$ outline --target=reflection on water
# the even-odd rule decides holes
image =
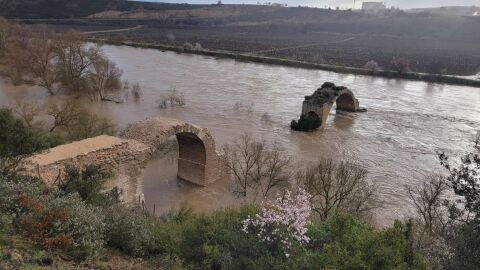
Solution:
[[[105,53],[122,68],[130,82],[140,82],[144,93],[142,101],[121,104],[103,103],[88,104],[90,108],[113,118],[121,127],[150,116],[163,116],[176,118],[209,128],[218,145],[226,144],[245,131],[257,138],[277,142],[299,161],[313,162],[321,157],[343,158],[348,157],[357,158],[361,165],[370,171],[370,180],[377,185],[386,206],[377,213],[377,221],[381,224],[391,223],[395,218],[403,218],[411,213],[411,207],[403,187],[407,184],[418,184],[424,174],[440,169],[434,152],[439,149],[458,155],[470,147],[470,142],[480,125],[480,88],[432,84],[421,82],[350,75],[321,71],[239,62],[195,55],[186,55],[154,50],[125,47],[104,46]],[[224,183],[217,184],[212,187],[200,188],[176,180],[176,154],[168,154],[163,158],[153,160],[145,173],[145,196],[150,208],[155,204],[157,209],[165,209],[186,204],[198,210],[211,210],[233,202]],[[362,107],[368,108],[368,112],[348,114],[332,112],[327,122],[327,128],[320,132],[306,133],[292,132],[289,128],[290,120],[298,118],[304,96],[309,95],[325,81],[329,81],[352,88]],[[186,96],[186,106],[158,110],[156,100],[173,85]],[[38,89],[14,89],[0,82],[0,105],[10,103],[15,95],[26,95],[32,98],[46,97],[45,91]]]

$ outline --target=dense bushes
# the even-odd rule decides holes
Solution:
[[[0,175],[6,175],[19,171],[21,162],[25,156],[34,152],[52,147],[62,143],[62,139],[57,136],[39,131],[33,130],[26,125],[19,119],[13,116],[12,110],[0,108]]]
[[[306,251],[305,261],[299,260],[298,265],[294,268],[305,269],[376,269],[427,269],[426,263],[418,254],[411,250],[409,250],[406,226],[400,222],[396,222],[394,226],[380,231],[366,225],[363,225],[351,217],[342,215],[336,215],[322,223],[312,224],[309,229],[309,235],[312,240]],[[413,254],[413,258],[408,262],[407,258],[409,254]]]
[[[55,146],[61,143],[62,141],[59,137],[46,133],[39,132],[29,128],[19,119],[13,116],[12,110],[0,108],[0,157],[6,157],[24,155]]]
[[[98,252],[103,246],[103,237],[105,225],[99,208],[92,205],[85,204],[77,194],[64,194],[55,188],[49,188],[36,179],[22,176],[0,176],[0,212],[11,220],[13,226],[17,232],[46,249],[61,249],[79,258],[84,258]]]
[[[105,181],[111,174],[108,172],[103,171],[97,166],[90,165],[81,170],[73,165],[67,165],[65,169],[66,173],[65,179],[60,183],[59,188],[63,191],[68,194],[78,193],[81,199],[87,203],[102,206],[107,206],[115,204],[119,202],[119,192],[117,188],[115,188],[108,192],[102,192]]]
[[[255,235],[242,233],[240,224],[243,219],[256,212],[255,208],[248,207],[237,210],[226,210],[220,211],[210,216],[204,215],[190,215],[180,221],[171,221],[160,225],[161,243],[169,256],[179,258],[183,265],[195,269],[395,269],[427,269],[426,264],[416,252],[409,250],[406,230],[406,226],[398,222],[394,227],[381,231],[360,223],[351,217],[338,215],[324,222],[312,223],[309,227],[308,234],[311,240],[307,246],[303,247],[297,245],[295,256],[288,258],[279,250],[273,246],[258,240]],[[406,259],[411,252],[413,256],[410,266]]]
[[[417,253],[409,248],[407,230],[405,225],[398,223],[393,227],[385,230],[377,230],[361,223],[349,216],[335,215],[325,221],[310,223],[307,234],[310,239],[308,244],[302,245],[294,240],[290,243],[293,254],[289,258],[277,245],[260,240],[255,233],[247,233],[242,230],[242,221],[258,213],[258,207],[246,206],[236,209],[221,210],[211,214],[193,214],[189,212],[182,212],[158,218],[134,209],[129,209],[117,203],[99,205],[87,198],[97,197],[90,194],[80,196],[69,187],[68,193],[53,187],[47,187],[36,179],[18,176],[8,178],[4,177],[0,178],[0,210],[2,218],[2,233],[7,232],[4,228],[13,227],[14,231],[33,241],[43,248],[60,250],[77,258],[82,259],[93,255],[105,248],[114,248],[132,256],[148,259],[155,267],[174,266],[190,269],[315,269],[322,268],[345,269],[406,269],[426,269],[425,263]],[[79,190],[82,194],[85,190],[81,185]]]
[[[161,246],[159,244],[159,240],[155,233],[155,228],[158,223],[158,219],[135,209],[128,209],[120,205],[116,205],[108,208],[105,212],[105,217],[107,226],[106,235],[106,240],[108,246],[122,251],[129,255],[143,257],[151,257],[160,253]]]

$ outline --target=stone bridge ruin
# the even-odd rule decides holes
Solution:
[[[303,102],[301,115],[298,121],[294,120],[291,124],[291,129],[298,131],[310,131],[324,128],[333,105],[336,103],[336,110],[340,111],[355,112],[363,112],[367,110],[359,108],[359,101],[354,96],[353,92],[347,88],[342,86],[336,86],[335,84],[327,82],[322,85],[322,87],[317,90],[310,96],[306,96]]]
[[[69,163],[81,168],[90,165],[96,165],[105,170],[113,172],[114,176],[108,180],[105,186],[106,191],[117,186],[122,192],[122,200],[126,202],[137,202],[140,197],[143,201],[143,170],[157,149],[172,136],[176,136],[179,147],[178,170],[177,177],[201,186],[205,186],[225,176],[221,165],[220,156],[215,149],[215,141],[207,129],[173,119],[156,117],[144,120],[128,126],[119,137],[103,135],[55,147],[30,157],[27,161],[27,172],[51,184],[57,183],[64,175],[65,166]]]

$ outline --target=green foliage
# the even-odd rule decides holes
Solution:
[[[60,249],[71,254],[80,259],[96,254],[103,246],[103,239],[105,225],[99,208],[85,203],[77,194],[71,194],[65,195],[56,188],[47,186],[42,182],[32,178],[19,176],[4,177],[0,176],[0,212],[7,217],[3,220],[10,220],[15,230],[30,240],[47,249]]]
[[[473,270],[478,268],[480,264],[480,223],[477,219],[476,221],[471,221],[464,224],[459,225],[455,232],[455,236],[449,242],[451,248],[453,252],[452,256],[448,259],[446,265],[446,269],[469,269]]]
[[[84,203],[77,194],[69,194],[69,195],[57,197],[50,201],[46,206],[47,214],[49,209],[65,209],[67,215],[62,223],[56,223],[50,228],[49,232],[52,234],[60,235],[64,234],[72,240],[68,248],[69,252],[77,258],[77,259],[82,260],[97,253],[103,248],[104,244],[105,224],[103,216],[100,209],[94,206]]]
[[[257,209],[250,207],[245,207],[238,210],[225,210],[217,212],[212,215],[188,215],[179,220],[173,219],[156,227],[157,235],[162,253],[169,258],[175,258],[175,262],[182,261],[185,268],[200,269],[408,269],[427,269],[426,263],[416,252],[409,250],[407,230],[406,226],[398,222],[393,227],[380,231],[370,226],[361,224],[352,217],[338,215],[324,222],[310,224],[308,234],[312,241],[306,247],[296,246],[290,258],[286,258],[283,252],[273,246],[259,241],[255,235],[250,235],[243,232],[241,226],[242,220],[257,213]],[[408,255],[413,253],[411,263],[407,262]]]
[[[257,213],[256,207],[244,207],[238,210],[227,210],[219,211],[211,215],[200,215],[190,214],[178,219],[175,218],[158,226],[156,230],[158,238],[163,252],[166,252],[169,256],[176,257],[183,261],[185,266],[197,269],[279,269],[287,261],[282,251],[272,249],[264,243],[259,242],[256,236],[247,234],[242,231],[242,220]]]
[[[78,193],[81,199],[87,203],[100,206],[108,206],[119,202],[119,192],[117,188],[112,189],[110,192],[103,192],[103,186],[107,178],[111,176],[111,174],[102,170],[97,166],[90,165],[81,170],[73,165],[67,165],[65,169],[66,173],[66,176],[63,182],[59,186],[61,190],[68,194],[74,193]]]
[[[9,226],[38,245],[47,249],[62,250],[80,260],[96,254],[105,247],[114,248],[132,256],[147,258],[157,263],[156,267],[169,267],[176,269],[315,269],[323,268],[338,269],[426,269],[425,262],[409,247],[407,226],[397,222],[393,227],[380,231],[358,222],[350,216],[335,216],[323,222],[309,225],[308,235],[312,240],[305,246],[292,242],[291,256],[287,258],[282,250],[270,243],[260,241],[256,235],[247,233],[242,230],[242,221],[258,213],[258,209],[253,206],[218,211],[212,214],[195,214],[185,211],[158,218],[134,209],[129,209],[119,204],[96,206],[91,204],[98,204],[97,200],[91,200],[98,195],[98,183],[78,183],[80,178],[98,182],[101,177],[92,169],[81,171],[71,169],[72,183],[63,191],[53,187],[49,187],[33,178],[21,177],[2,178],[0,182],[0,228],[10,230]]]
[[[4,157],[24,155],[30,154],[42,150],[53,147],[62,143],[62,141],[59,137],[44,133],[28,128],[21,120],[14,117],[13,113],[8,109],[0,108],[0,157]]]
[[[159,223],[158,219],[140,211],[128,209],[120,205],[104,209],[107,227],[106,234],[106,242],[108,246],[122,251],[129,255],[144,257],[150,257],[160,253],[160,248],[159,241],[155,233],[155,226]]]
[[[413,263],[409,266],[406,259],[409,252],[406,231],[406,226],[397,221],[393,227],[380,231],[374,229],[373,227],[359,223],[353,218],[349,216],[336,215],[336,216],[323,223],[315,223],[310,226],[309,231],[309,235],[312,239],[303,258],[297,259],[294,263],[294,269],[368,269],[427,269],[426,263],[417,253],[413,253]]]
[[[300,121],[292,120],[291,125],[291,129],[297,131],[304,131],[306,132],[315,130],[319,128],[321,124],[321,119],[317,116],[306,116],[302,114],[299,120]]]
[[[451,235],[447,235],[447,240],[452,252],[452,256],[448,258],[446,268],[449,269],[477,269],[480,264],[480,180],[480,132],[474,142],[474,150],[471,152],[461,157],[459,165],[453,165],[449,160],[449,156],[442,152],[438,153],[441,165],[449,171],[448,181],[455,194],[459,198],[449,204],[449,218],[453,226]]]

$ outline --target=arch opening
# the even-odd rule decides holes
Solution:
[[[178,168],[177,177],[184,180],[200,185],[205,185],[205,171],[207,155],[205,146],[202,140],[192,133],[183,132],[176,134],[179,149],[178,164]]]
[[[342,93],[336,100],[336,110],[351,112],[355,112],[357,110],[355,100],[353,96],[351,94],[347,93]]]

